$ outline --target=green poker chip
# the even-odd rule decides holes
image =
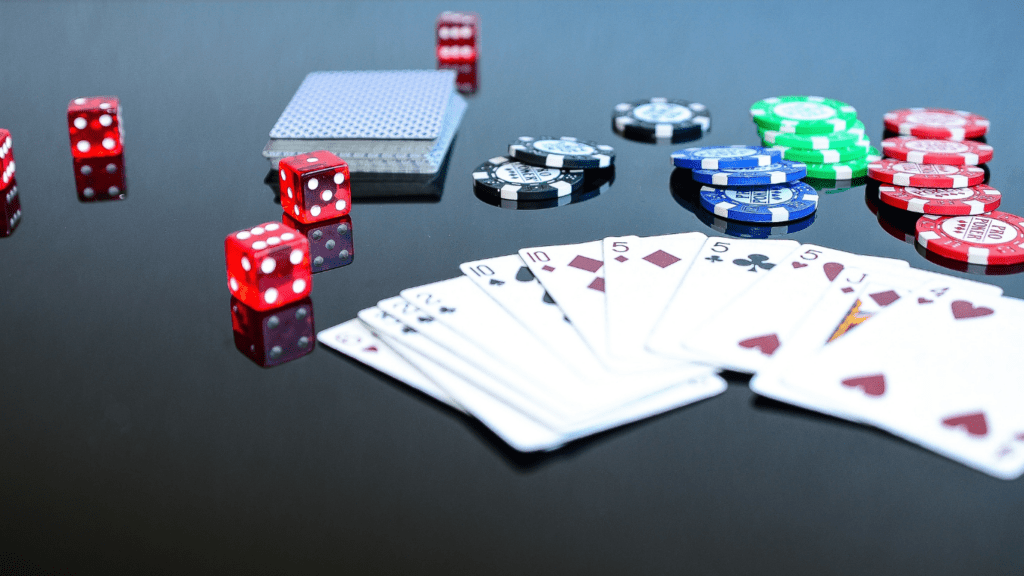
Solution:
[[[812,150],[835,149],[853,146],[855,142],[864,138],[865,130],[864,124],[857,119],[849,129],[828,134],[817,135],[809,134],[797,134],[764,129],[759,127],[758,132],[763,143],[767,146],[783,146],[794,148]]]
[[[847,130],[853,126],[856,120],[856,109],[841,101],[814,96],[784,96],[763,99],[751,106],[750,112],[755,123],[763,129],[798,134],[827,134]]]
[[[832,163],[806,163],[807,169],[807,177],[825,180],[849,180],[866,176],[868,164],[881,159],[881,154],[875,147],[869,147],[866,157],[844,162]]]
[[[870,140],[860,140],[853,146],[843,148],[820,150],[807,150],[782,146],[776,146],[769,149],[781,150],[784,159],[808,163],[833,164],[855,160],[863,158],[868,154],[870,146]]]

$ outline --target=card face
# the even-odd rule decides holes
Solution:
[[[1009,480],[1024,473],[1024,389],[1013,375],[1019,373],[1016,345],[1024,336],[1024,301],[994,296],[990,293],[939,282],[915,293],[824,348],[816,357],[786,373],[787,384],[833,405],[841,405],[855,417],[991,475]]]
[[[417,366],[461,406],[515,449],[524,452],[555,449],[568,441],[568,437],[552,430],[527,414],[487,392],[487,388],[499,387],[500,383],[491,382],[491,376],[475,367],[378,308],[374,307],[360,311],[359,318],[380,336],[409,362]],[[402,300],[394,297],[393,302]]]
[[[908,267],[906,262],[857,255],[813,245],[804,245],[788,256],[759,281],[752,285],[725,308],[708,319],[703,329],[693,331],[684,338],[683,345],[693,351],[713,359],[721,365],[739,371],[754,373],[772,357],[821,297],[830,284],[848,267],[857,266],[867,270],[890,267]]]
[[[644,348],[644,342],[685,275],[698,251],[708,238],[702,233],[684,233],[650,237],[612,237],[603,239],[608,350],[613,357],[627,361],[642,361],[651,354]]]
[[[751,240],[711,237],[706,240],[693,260],[689,270],[669,300],[647,339],[647,348],[660,355],[677,358],[688,358],[694,355],[681,345],[683,338],[690,332],[704,325],[709,318],[775,267],[781,260],[799,247],[799,243],[787,240]]]
[[[425,374],[407,361],[377,336],[357,318],[319,332],[317,338],[321,343],[375,369],[380,371],[458,410],[463,410],[447,393]]]

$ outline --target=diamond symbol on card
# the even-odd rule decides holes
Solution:
[[[603,262],[580,255],[577,255],[569,264],[569,266],[590,272],[595,273],[602,267]]]
[[[662,268],[665,268],[675,263],[680,261],[680,259],[662,250],[658,250],[644,257],[643,259]]]
[[[364,352],[378,352],[378,349],[374,344],[363,349]]]
[[[868,295],[879,305],[883,307],[888,306],[900,298],[900,297],[893,289]]]
[[[615,258],[615,260],[621,263],[627,261],[628,259],[627,257],[620,255]]]
[[[587,287],[588,288],[596,291],[603,292],[605,291],[605,287],[604,278],[599,277],[593,280]]]
[[[546,265],[542,267],[542,270],[549,272],[556,270],[554,269],[556,268],[549,266],[551,265]]]
[[[847,294],[852,292],[855,290],[852,288],[847,286],[841,289],[842,292]]]

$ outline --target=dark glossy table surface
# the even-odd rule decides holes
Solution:
[[[558,574],[1020,574],[1024,569],[1024,491],[1020,482],[1001,482],[877,431],[756,399],[740,379],[719,397],[537,457],[516,456],[482,427],[371,369],[319,346],[311,355],[269,370],[256,366],[233,347],[222,247],[226,233],[281,217],[264,177],[269,167],[259,153],[274,122],[305,75],[314,70],[434,68],[433,21],[445,9],[475,10],[483,18],[479,92],[470,98],[439,202],[357,202],[352,209],[356,262],[315,276],[312,296],[318,330],[334,325],[402,289],[455,276],[460,262],[515,252],[519,247],[688,231],[718,234],[672,197],[669,147],[628,142],[611,132],[609,117],[615,103],[655,95],[707,103],[715,123],[702,144],[755,143],[748,106],[767,95],[820,94],[854,104],[877,147],[886,110],[915,105],[966,109],[991,118],[991,184],[1004,192],[1003,211],[1024,214],[1020,8],[1009,2],[910,4],[880,2],[532,3],[157,3],[2,2],[0,8],[0,125],[13,131],[24,221],[0,243],[0,571],[96,573],[191,572]],[[523,134],[568,134],[613,144],[618,151],[616,180],[607,192],[588,201],[549,210],[515,211],[491,206],[474,197],[469,173]],[[70,98],[116,94],[125,107],[127,200],[84,205],[75,198],[64,111]],[[859,253],[906,259],[919,268],[952,274],[882,228],[859,187],[822,196],[815,222],[790,238]],[[1024,274],[970,277],[998,284],[1011,296],[1024,297]]]

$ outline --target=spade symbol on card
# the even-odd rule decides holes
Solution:
[[[733,260],[733,264],[743,267],[751,266],[749,272],[758,272],[758,269],[769,270],[774,268],[775,264],[767,262],[769,258],[765,255],[759,254],[749,254],[746,259],[737,259]]]
[[[823,270],[830,282],[835,280],[836,277],[841,273],[844,268],[842,264],[829,262],[823,265]]]
[[[875,374],[873,375],[849,378],[841,381],[842,385],[851,388],[861,388],[865,394],[869,396],[881,396],[885,393],[886,387],[886,382],[883,374]]]
[[[454,308],[451,308],[443,306],[439,309],[440,314],[441,313],[452,313],[456,311]]]
[[[778,336],[773,333],[744,340],[738,342],[739,346],[750,349],[756,349],[766,356],[771,356],[776,351],[780,344]]]
[[[428,323],[433,321],[433,318],[429,316],[421,316],[417,318],[418,321],[422,323]]]
[[[554,300],[553,299],[547,291],[545,291],[543,297],[542,296],[542,301],[547,304],[555,304]]]
[[[416,332],[416,330],[408,326],[403,326],[402,328],[402,332],[405,333],[412,333]]]
[[[951,303],[951,308],[954,318],[959,320],[990,315],[994,313],[993,309],[981,306],[976,307],[970,302],[962,300],[956,300]]]
[[[954,428],[962,428],[969,434],[973,436],[985,436],[988,431],[987,421],[983,412],[977,412],[966,414],[948,417],[942,420],[942,424],[947,427]]]
[[[517,272],[515,277],[517,281],[524,282],[529,282],[533,280],[534,276],[527,266],[522,266]]]
[[[499,286],[504,285],[505,282],[500,280],[495,279],[491,279],[489,282],[490,285]]]

